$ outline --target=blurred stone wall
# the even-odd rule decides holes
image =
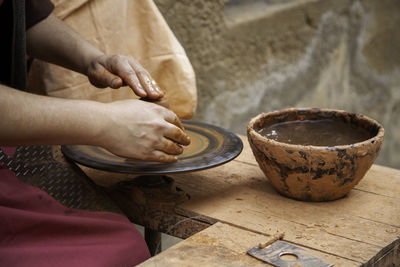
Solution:
[[[251,118],[259,113],[290,107],[314,107],[342,109],[366,115],[380,122],[385,128],[385,142],[377,163],[400,169],[400,0],[395,0],[154,0],[185,49],[194,67],[197,77],[199,103],[195,119],[219,125],[238,133],[245,134],[246,125]]]

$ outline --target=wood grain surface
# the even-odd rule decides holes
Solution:
[[[179,267],[216,266],[235,266],[240,267],[255,266],[272,266],[247,254],[247,250],[257,244],[264,242],[269,239],[267,236],[242,229],[223,223],[217,223],[208,228],[181,242],[138,266],[145,267],[174,266]],[[351,267],[360,265],[356,262],[314,250],[307,251],[314,256],[324,259],[325,262],[336,262],[335,266]]]
[[[344,198],[328,202],[308,202],[298,201],[284,197],[273,189],[255,161],[246,139],[242,136],[244,147],[243,152],[234,160],[221,166],[197,172],[178,174],[172,176],[178,186],[190,195],[190,200],[181,205],[180,208],[216,219],[218,223],[196,234],[145,263],[144,266],[269,266],[245,254],[247,250],[263,242],[278,232],[285,232],[284,240],[313,252],[317,256],[336,266],[400,266],[400,171],[383,166],[373,165],[361,182]],[[105,184],[111,184],[112,173],[105,173],[84,169],[93,180]],[[118,176],[113,182],[133,178],[126,176]]]
[[[241,155],[235,160],[220,167],[204,171],[175,176],[176,183],[191,196],[191,200],[183,205],[184,208],[251,231],[268,235],[272,235],[279,231],[285,231],[285,240],[299,245],[363,264],[368,262],[380,253],[394,248],[396,244],[400,243],[400,171],[385,167],[374,165],[360,183],[345,197],[336,201],[324,202],[305,202],[293,200],[282,196],[273,189],[267,179],[259,168],[246,141],[243,137],[244,149]]]

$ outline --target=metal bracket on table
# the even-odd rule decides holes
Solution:
[[[259,249],[259,246],[254,247],[247,251],[248,254],[258,259],[277,267],[330,267],[334,265],[328,264],[321,259],[311,255],[307,253],[307,251],[301,248],[284,241],[276,241],[267,247]],[[284,255],[292,256],[295,259],[291,260],[285,260]]]

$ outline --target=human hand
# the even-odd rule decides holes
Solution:
[[[95,86],[101,88],[110,87],[116,89],[126,84],[131,88],[136,95],[151,99],[159,99],[163,97],[164,93],[157,84],[148,72],[148,71],[143,68],[140,63],[131,56],[115,55],[109,56],[104,55],[97,57],[90,62],[87,72],[88,80]]]
[[[184,133],[182,124],[176,115],[171,111],[161,106],[139,100],[123,100],[110,103],[103,104],[103,111],[101,115],[105,123],[100,138],[95,141],[95,145],[100,145],[114,154],[124,157],[151,161],[166,162],[176,162],[177,156],[183,152],[182,146],[190,145],[190,138]]]

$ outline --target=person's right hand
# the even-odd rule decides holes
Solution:
[[[105,108],[102,118],[105,123],[101,136],[95,141],[96,145],[102,146],[114,154],[122,157],[161,162],[173,162],[177,160],[177,156],[183,152],[182,146],[190,145],[190,138],[184,132],[181,122],[175,113],[161,106],[139,100],[132,99],[103,104]]]

